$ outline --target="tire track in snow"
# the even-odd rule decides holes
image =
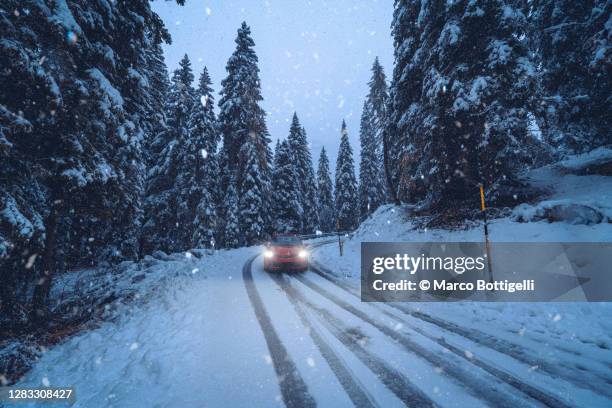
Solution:
[[[436,406],[434,402],[415,386],[401,373],[389,365],[384,361],[368,352],[355,337],[348,334],[348,332],[341,322],[327,311],[314,305],[308,301],[297,291],[286,282],[281,287],[287,295],[292,303],[304,304],[314,311],[321,317],[320,321],[330,332],[335,337],[343,344],[382,381],[384,385],[388,388],[407,406],[421,408],[425,407],[430,408]]]
[[[510,408],[519,406],[522,401],[518,401],[506,392],[504,392],[485,380],[476,377],[467,369],[455,364],[449,364],[447,360],[428,350],[391,328],[371,318],[365,313],[343,300],[332,294],[317,284],[301,276],[295,276],[296,279],[308,287],[331,301],[343,309],[376,328],[384,334],[400,344],[409,351],[413,352],[448,373],[471,389],[473,394],[490,402],[497,406],[501,406]],[[530,385],[510,374],[496,368],[473,356],[467,357],[465,353],[456,347],[450,345],[443,340],[430,338],[451,352],[475,365],[507,384],[512,386],[526,395],[543,404],[553,408],[571,408],[565,402],[548,393]],[[499,395],[505,395],[505,400],[500,404]],[[533,405],[527,402],[527,406]]]
[[[485,333],[476,329],[466,329],[454,323],[438,318],[417,310],[408,309],[402,306],[387,302],[386,305],[404,314],[436,326],[443,330],[450,332],[505,355],[532,367],[536,367],[554,377],[560,377],[577,386],[607,397],[612,397],[612,390],[603,390],[592,383],[585,380],[578,370],[571,367],[567,370],[563,370],[556,366],[545,361],[539,360],[525,353],[518,345]],[[310,270],[355,297],[360,298],[360,294],[353,288],[343,283],[326,268],[317,263],[310,263]],[[610,379],[602,378],[606,382],[610,383]],[[380,307],[374,306],[385,313]]]
[[[277,376],[283,400],[285,404],[288,408],[305,408],[316,407],[316,402],[309,392],[306,384],[297,369],[294,362],[288,354],[286,349],[275,330],[268,314],[256,288],[251,271],[252,264],[254,260],[258,255],[249,258],[243,267],[243,278],[247,293],[256,316],[265,338]]]
[[[376,407],[377,405],[373,399],[355,378],[339,356],[333,350],[313,326],[307,316],[301,304],[297,301],[294,289],[281,274],[270,273],[270,275],[275,282],[284,292],[294,307],[303,325],[307,328],[312,339],[334,373],[352,402],[358,407]]]

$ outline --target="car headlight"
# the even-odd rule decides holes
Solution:
[[[308,256],[308,252],[305,250],[300,250],[300,252],[298,254],[299,257],[302,258],[306,258]]]
[[[274,256],[274,252],[270,250],[265,250],[264,253],[264,257],[268,258],[272,258]]]

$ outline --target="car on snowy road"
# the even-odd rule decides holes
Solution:
[[[302,240],[296,234],[277,234],[271,242],[267,243],[264,252],[264,271],[306,271],[308,268],[308,252]]]

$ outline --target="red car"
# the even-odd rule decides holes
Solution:
[[[266,246],[264,253],[264,271],[271,271],[288,270],[297,271],[306,271],[308,268],[308,253],[305,246],[299,237],[293,234],[279,234],[270,242]]]

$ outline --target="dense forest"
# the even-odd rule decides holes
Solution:
[[[175,252],[196,248],[232,248],[260,243],[276,232],[289,231],[303,234],[354,229],[381,205],[389,202],[407,204],[426,214],[463,219],[472,217],[477,188],[483,184],[494,207],[512,205],[535,193],[521,184],[520,172],[568,152],[584,152],[612,142],[610,129],[611,3],[607,1],[397,1],[391,29],[396,59],[389,85],[378,59],[373,62],[359,130],[360,150],[358,176],[345,122],[334,137],[340,146],[333,179],[325,148],[320,152],[316,172],[305,129],[295,113],[286,137],[272,149],[264,111],[255,42],[246,22],[239,27],[217,103],[208,72],[194,73],[187,54],[170,76],[160,45],[172,41],[160,18],[152,11],[148,0],[6,0],[0,8],[0,312],[17,323],[44,319],[53,276],[72,268],[139,259],[156,251]]]

